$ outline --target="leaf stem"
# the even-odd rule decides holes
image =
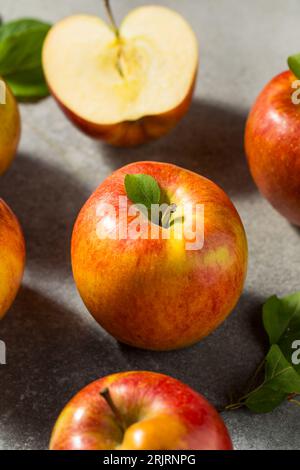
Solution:
[[[295,399],[295,397],[299,396],[299,394],[297,393],[291,393],[287,398],[287,399],[289,403],[297,404],[295,405],[300,406],[300,401]]]
[[[233,403],[226,406],[225,405],[224,411],[232,411],[240,408],[244,406],[244,403],[238,401],[237,403]]]
[[[245,402],[250,395],[254,392],[255,392],[262,387],[265,381],[261,384],[255,388],[252,389],[255,383],[255,380],[265,364],[266,358],[264,358],[260,363],[256,369],[246,388],[246,393],[242,396],[240,397],[236,403],[232,403],[226,406],[225,406],[224,410],[229,411],[235,410],[245,406]]]
[[[298,400],[292,399],[287,400],[290,402],[288,403],[292,403],[295,404],[300,407],[300,401]]]
[[[257,377],[261,371],[263,367],[265,364],[266,359],[265,356],[261,362],[260,362],[255,371],[251,379],[250,379],[246,388],[246,393],[251,392],[252,387],[254,387]]]

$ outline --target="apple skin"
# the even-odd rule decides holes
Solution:
[[[157,139],[170,132],[177,124],[187,112],[191,103],[196,80],[196,74],[185,99],[177,106],[173,109],[161,114],[145,116],[137,120],[120,122],[115,124],[107,125],[100,125],[86,120],[77,115],[65,106],[58,98],[48,84],[49,89],[52,95],[66,116],[77,128],[89,136],[117,147],[132,147],[140,145],[154,139]]]
[[[20,115],[17,102],[8,85],[6,85],[6,104],[0,104],[0,120],[1,124],[0,131],[0,175],[6,171],[12,162],[17,150],[21,132]],[[0,76],[0,80],[3,82]]]
[[[50,442],[50,450],[190,450],[232,450],[232,443],[225,424],[217,412],[205,398],[180,381],[162,374],[144,371],[132,371],[114,374],[95,381],[84,388],[72,398],[60,415],[55,425]],[[117,417],[104,398],[100,394],[105,388],[109,390],[110,396],[125,424],[126,429],[124,434],[120,427]]]
[[[24,270],[25,262],[25,244],[21,228],[16,217],[10,209],[2,199],[0,199],[0,277],[1,281],[0,286],[0,321],[12,304],[20,286]]]
[[[250,170],[254,180],[260,191],[278,212],[286,218],[293,224],[300,226],[300,110],[299,105],[293,104],[291,96],[295,91],[291,84],[297,79],[290,71],[285,71],[272,79],[261,92],[251,110],[247,121],[245,135],[245,148]]]
[[[170,164],[155,162],[138,162],[126,166],[116,171],[101,184],[83,207],[74,226],[71,249],[73,273],[78,290],[87,308],[104,329],[120,341],[136,347],[155,350],[169,350],[189,346],[209,334],[225,319],[235,306],[242,292],[247,268],[247,241],[240,217],[227,195],[211,181],[192,172]],[[162,239],[161,233],[159,239],[117,240],[99,238],[96,231],[102,220],[96,213],[99,203],[106,202],[118,207],[119,196],[126,196],[124,184],[125,174],[146,173],[155,178],[162,189],[172,194],[182,195],[195,203],[205,203],[205,242],[202,250],[186,251],[185,240]],[[178,203],[180,199],[170,201]]]

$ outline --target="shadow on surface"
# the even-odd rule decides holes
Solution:
[[[194,100],[187,115],[168,136],[143,146],[131,149],[121,149],[101,144],[101,152],[107,165],[113,170],[134,161],[151,160],[173,163],[199,173],[211,179],[222,187],[229,195],[246,194],[255,190],[248,168],[243,148],[243,140],[246,115],[230,108],[203,101]]]
[[[221,409],[229,402],[229,396],[233,393],[238,395],[242,392],[245,385],[252,375],[263,355],[267,344],[266,337],[263,332],[262,319],[262,308],[263,299],[246,291],[242,296],[237,307],[224,323],[212,334],[192,347],[176,351],[165,352],[139,351],[129,346],[118,343],[122,353],[126,358],[130,369],[147,369],[168,374],[177,378],[187,383],[201,393],[207,396],[214,405]]]
[[[0,195],[8,203],[20,220],[26,240],[27,252],[27,261],[29,268],[32,262],[54,270],[58,269],[70,271],[70,261],[69,257],[71,232],[78,212],[89,195],[89,191],[77,180],[61,169],[46,163],[34,155],[20,153],[10,171],[1,179],[0,188]]]
[[[39,448],[47,448],[51,430],[60,411],[70,398],[86,384],[107,372],[113,373],[116,364],[126,369],[119,352],[109,337],[102,334],[100,328],[95,334],[92,327],[73,312],[41,294],[27,287],[22,287],[12,308],[0,325],[0,337],[6,343],[7,353],[7,364],[0,369],[1,396],[0,405],[0,424],[5,429],[6,445],[10,442],[12,447],[24,448],[32,438],[35,445],[39,441]]]
[[[23,287],[20,292],[12,309],[1,324],[1,338],[7,344],[7,365],[2,367],[0,371],[1,383],[5,383],[1,393],[0,409],[1,423],[7,434],[6,444],[12,439],[12,447],[24,448],[24,443],[29,443],[32,435],[35,443],[38,434],[40,448],[46,448],[52,427],[59,413],[68,400],[82,387],[96,378],[118,371],[135,370],[150,370],[169,374],[185,382],[208,397],[215,406],[221,408],[230,401],[228,397],[232,391],[239,394],[260,360],[266,343],[260,340],[261,299],[256,298],[246,292],[242,297],[236,310],[215,333],[191,348],[170,352],[158,352],[142,351],[123,345],[117,347],[113,339],[105,335],[100,328],[93,329],[86,321],[64,307],[27,287]],[[253,333],[249,335],[249,325],[258,324]]]

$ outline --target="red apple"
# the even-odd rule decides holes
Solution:
[[[0,319],[3,317],[13,302],[20,286],[23,274],[25,262],[25,244],[22,232],[20,226],[16,217],[2,199],[0,199]]]
[[[214,330],[234,308],[242,292],[247,268],[247,241],[240,217],[227,195],[213,182],[197,174],[174,165],[156,162],[137,162],[119,169],[104,181],[92,195],[80,212],[74,228],[72,240],[72,262],[74,278],[83,301],[96,320],[111,334],[119,340],[130,345],[147,349],[166,350],[184,347],[193,344]],[[124,182],[126,174],[146,174],[156,179],[163,193],[167,195],[169,202],[178,206],[179,210],[183,203],[204,204],[204,245],[195,250],[187,249],[186,238],[177,239],[170,228],[158,227],[159,239],[130,239],[99,238],[99,230],[117,232],[124,221],[130,224],[131,218],[129,211],[124,214],[118,210],[119,196],[126,197]],[[114,221],[97,210],[104,202],[117,209]],[[185,229],[186,219],[180,219]],[[128,200],[128,206],[132,207],[132,202]],[[145,224],[148,231],[148,219]]]
[[[50,450],[107,450],[111,449],[130,450],[232,450],[232,443],[225,425],[217,412],[204,397],[194,391],[190,387],[171,377],[153,372],[136,371],[114,374],[98,380],[85,387],[68,403],[60,415],[55,425],[52,435],[50,445]]]
[[[292,224],[300,225],[300,107],[292,103],[292,95],[295,91],[291,84],[297,79],[290,71],[285,71],[271,80],[262,91],[258,97],[248,117],[245,135],[245,147],[249,165],[253,177],[259,189],[277,211],[289,220]]]
[[[119,29],[110,26],[97,17],[88,15],[75,15],[58,22],[50,31],[45,41],[43,52],[43,68],[49,88],[65,113],[75,125],[88,134],[117,146],[133,146],[161,136],[170,131],[187,111],[191,101],[197,72],[198,58],[198,49],[196,37],[187,22],[177,13],[169,9],[156,5],[141,6],[130,12],[123,21]]]

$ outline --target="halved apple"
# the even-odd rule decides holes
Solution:
[[[71,16],[57,23],[49,32],[43,48],[43,68],[50,90],[67,115],[77,126],[90,135],[115,145],[124,146],[136,145],[161,136],[169,131],[187,111],[191,101],[197,71],[198,57],[197,41],[191,28],[179,14],[169,9],[158,6],[144,6],[134,10],[123,20],[117,35],[113,28],[95,16],[81,15]]]

